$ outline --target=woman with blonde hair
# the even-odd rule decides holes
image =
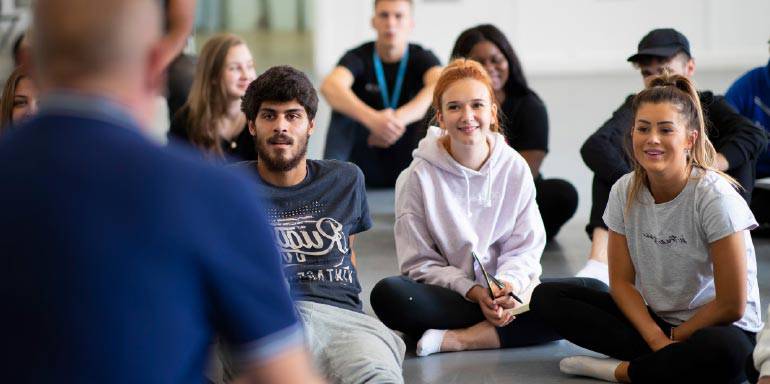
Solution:
[[[203,47],[197,64],[195,76],[187,101],[174,117],[169,132],[169,137],[188,141],[203,152],[209,158],[220,161],[237,160],[256,160],[256,153],[252,139],[247,128],[247,120],[241,109],[241,99],[249,85],[256,77],[252,55],[244,41],[237,36],[230,34],[220,34],[209,39]]]
[[[0,101],[0,134],[7,130],[11,124],[16,122],[37,112],[38,90],[36,86],[30,77],[26,67],[21,66],[14,69],[6,81]]]
[[[629,137],[634,170],[621,178],[613,185],[603,219],[610,230],[608,248],[610,293],[592,291],[562,283],[544,283],[534,290],[531,309],[570,342],[611,357],[604,359],[582,356],[570,357],[561,361],[560,368],[565,373],[592,377],[612,382],[708,382],[737,383],[745,380],[744,365],[754,346],[756,332],[762,328],[754,249],[749,231],[758,225],[745,201],[736,190],[738,182],[715,168],[716,151],[706,135],[702,108],[694,85],[684,76],[665,74],[652,80],[648,88],[636,95],[632,104],[634,118]]]
[[[533,289],[540,281],[541,270],[540,260],[546,241],[546,232],[535,201],[535,188],[530,169],[524,158],[508,145],[500,131],[497,102],[490,78],[482,66],[473,60],[457,59],[444,69],[435,87],[433,101],[438,127],[430,127],[425,138],[421,140],[411,165],[401,173],[396,184],[396,209],[395,238],[398,261],[403,276],[390,277],[378,282],[371,294],[371,305],[384,324],[417,340],[417,354],[423,356],[439,352],[524,346],[556,340],[559,336],[530,313],[513,314],[525,308]],[[576,282],[603,284],[597,281],[572,279]]]

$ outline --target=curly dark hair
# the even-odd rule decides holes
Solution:
[[[489,24],[483,24],[468,29],[462,32],[456,41],[451,54],[451,59],[462,58],[467,58],[474,46],[478,43],[484,41],[488,41],[496,45],[508,62],[509,66],[509,77],[504,87],[505,95],[524,95],[532,93],[524,76],[519,59],[510,43],[503,33],[496,26]]]
[[[316,91],[307,76],[302,72],[290,66],[283,65],[269,68],[252,82],[248,87],[245,94],[242,98],[241,109],[249,121],[255,120],[262,103],[266,101],[275,102],[287,102],[295,100],[304,108],[310,121],[315,117],[318,106],[318,97]]]

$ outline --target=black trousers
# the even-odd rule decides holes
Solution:
[[[656,352],[652,351],[642,337],[617,306],[608,292],[603,292],[568,283],[552,282],[542,284],[535,289],[530,306],[534,313],[566,339],[580,346],[630,363],[628,373],[633,383],[739,383],[745,380],[745,364],[754,347],[755,334],[731,325],[707,327],[696,332],[685,341],[672,344]],[[650,311],[651,316],[662,329],[667,334],[673,326],[660,318]]]
[[[750,207],[757,221],[761,225],[766,225],[770,224],[770,190],[761,188],[755,188],[753,191]]]
[[[370,298],[372,307],[380,320],[389,328],[403,332],[416,341],[427,329],[457,329],[466,328],[486,320],[478,304],[469,301],[456,292],[449,289],[433,285],[419,283],[403,276],[392,276],[379,281],[372,290]],[[519,315],[509,325],[496,329],[500,340],[501,348],[517,347],[538,344],[561,339],[556,332],[530,311]],[[606,290],[606,285],[595,279],[581,278],[565,278],[558,281],[568,281],[579,286],[593,287],[593,289]]]
[[[544,179],[540,176],[535,180],[536,196],[536,201],[545,227],[547,238],[550,239],[557,235],[562,226],[573,216],[577,209],[578,203],[578,194],[574,186],[565,180],[559,179]]]

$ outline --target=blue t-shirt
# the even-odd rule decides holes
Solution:
[[[255,182],[232,172],[200,163],[189,150],[172,147],[166,150],[150,143],[120,108],[101,99],[66,96],[44,100],[40,115],[0,138],[0,276],[0,301],[8,309],[0,318],[0,329],[4,330],[2,345],[3,383],[202,383],[213,337],[215,333],[234,346],[238,360],[264,359],[302,343],[301,332],[281,272],[280,264],[254,188]]]
[[[307,160],[308,174],[301,183],[290,187],[277,187],[262,181],[259,190],[271,203],[267,216],[274,229],[274,233],[284,264],[284,270],[294,300],[306,300],[361,312],[362,307],[359,295],[361,290],[355,266],[351,262],[352,251],[348,236],[370,229],[372,225],[369,213],[363,176],[359,168],[350,163],[333,160]],[[239,164],[258,174],[255,162],[245,162]]]
[[[770,60],[767,66],[762,67],[758,67],[746,73],[732,84],[725,95],[728,102],[737,109],[739,113],[748,118],[766,131],[770,133]],[[770,177],[770,146],[761,154],[757,163],[757,178]]]

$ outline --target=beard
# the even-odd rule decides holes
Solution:
[[[293,144],[294,140],[289,136],[282,134],[276,134],[265,141],[259,140],[255,137],[255,147],[258,157],[258,161],[263,163],[267,169],[273,172],[286,172],[296,168],[306,155],[309,136],[300,137],[296,153],[291,157],[286,159],[280,156],[272,156],[267,144],[280,143]]]

